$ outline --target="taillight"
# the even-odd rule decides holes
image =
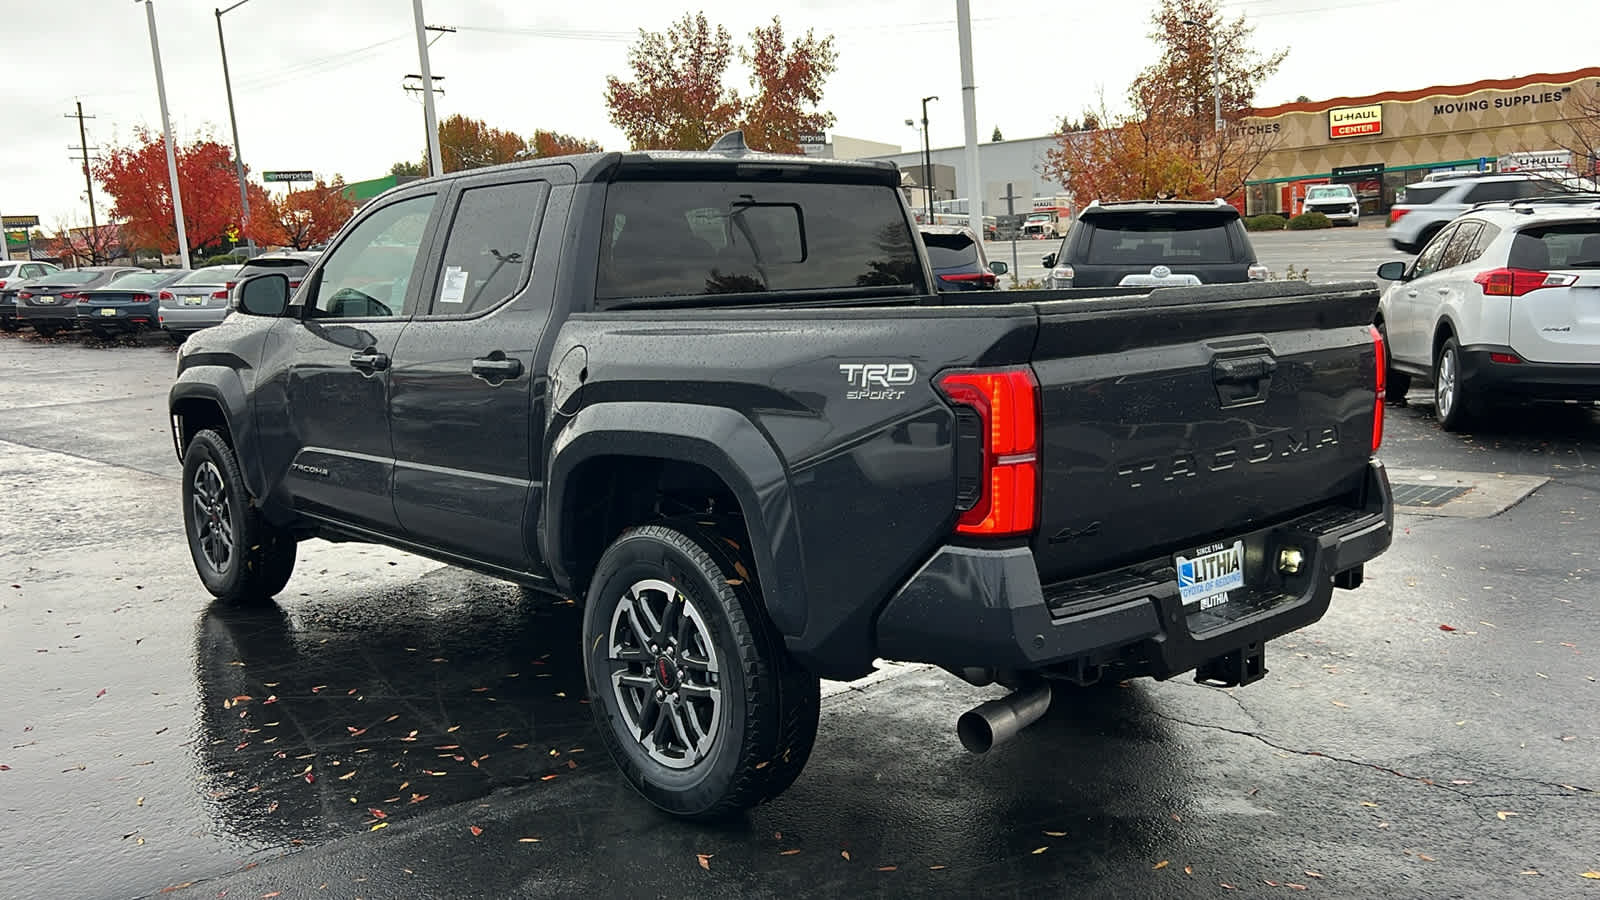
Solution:
[[[210,296],[213,299],[227,299],[229,295],[228,289],[222,289],[213,292]]]
[[[0,289],[4,289],[6,282],[5,280],[0,280]]]
[[[86,293],[78,292],[65,292],[60,295],[63,300],[71,300],[75,299],[81,303],[85,303],[89,302],[89,298]]]
[[[1392,225],[1399,220],[1411,210],[1396,207],[1391,209],[1388,222]]]
[[[993,371],[957,372],[944,375],[938,381],[939,388],[952,403],[969,409],[977,415],[981,437],[980,493],[959,518],[956,529],[959,534],[988,537],[1000,537],[1027,534],[1036,529],[1038,518],[1039,464],[1039,434],[1037,384],[1029,368]]]
[[[158,299],[162,301],[176,300],[176,296],[171,292],[166,290],[161,290],[158,295]]]
[[[1384,426],[1384,409],[1386,401],[1386,381],[1387,375],[1386,348],[1383,333],[1375,326],[1368,326],[1375,350],[1375,373],[1376,392],[1371,440],[1371,451],[1376,453],[1381,446]]]
[[[1270,269],[1263,265],[1251,265],[1247,271],[1247,276],[1250,281],[1266,281],[1270,275]]]
[[[140,302],[148,302],[151,298],[149,294],[145,293],[135,293],[132,297],[132,301],[137,303]]]
[[[1499,268],[1480,272],[1473,281],[1480,285],[1485,296],[1500,296],[1519,297],[1541,288],[1570,286],[1576,282],[1578,276],[1515,268]]]
[[[32,293],[25,291],[18,292],[21,299],[29,299],[33,297]]]
[[[950,282],[971,283],[978,283],[990,287],[996,285],[997,277],[993,272],[981,272],[979,273],[959,273],[940,276],[941,280]],[[297,287],[299,283],[291,282],[291,288]]]
[[[1069,285],[1075,277],[1075,269],[1069,265],[1058,265],[1051,270],[1051,276],[1052,282],[1064,286]]]

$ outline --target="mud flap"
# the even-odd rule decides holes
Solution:
[[[1196,669],[1195,678],[1197,683],[1215,687],[1230,687],[1247,685],[1261,679],[1268,673],[1264,659],[1265,642],[1255,642],[1238,649],[1206,661]]]

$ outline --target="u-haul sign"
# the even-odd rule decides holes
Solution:
[[[1338,108],[1329,111],[1329,137],[1333,139],[1377,135],[1382,134],[1382,104],[1374,104],[1369,106]]]

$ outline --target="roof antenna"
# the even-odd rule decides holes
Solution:
[[[745,140],[743,130],[733,130],[716,140],[714,144],[709,148],[710,152],[724,152],[734,154],[741,154],[750,152]]]

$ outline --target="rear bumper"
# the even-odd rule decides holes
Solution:
[[[116,306],[80,305],[77,312],[77,320],[80,325],[90,328],[131,330],[157,327],[157,315],[155,307],[149,305],[127,306]]]
[[[1469,345],[1461,349],[1462,378],[1472,391],[1497,396],[1531,400],[1600,400],[1600,364],[1579,364],[1522,362],[1514,364],[1492,362],[1491,353],[1518,355],[1511,347],[1484,345]]]
[[[159,309],[158,319],[160,328],[174,332],[189,333],[220,324],[232,310],[226,307],[170,307],[164,306]]]
[[[41,324],[71,327],[77,323],[77,311],[76,304],[68,302],[60,305],[44,306],[32,306],[20,303],[15,307],[18,321],[32,325]]]
[[[1182,605],[1170,556],[1058,585],[1041,585],[1029,548],[995,549],[943,546],[891,599],[879,616],[876,634],[880,658],[932,663],[951,668],[1088,671],[1115,664],[1164,679],[1245,647],[1258,644],[1318,621],[1328,609],[1337,576],[1354,586],[1360,566],[1388,549],[1393,531],[1392,497],[1382,464],[1374,459],[1367,474],[1363,508],[1327,507],[1281,524],[1237,535],[1246,543],[1246,585],[1233,601],[1204,612]],[[1274,564],[1280,548],[1300,548],[1305,560],[1298,575],[1281,575]]]

